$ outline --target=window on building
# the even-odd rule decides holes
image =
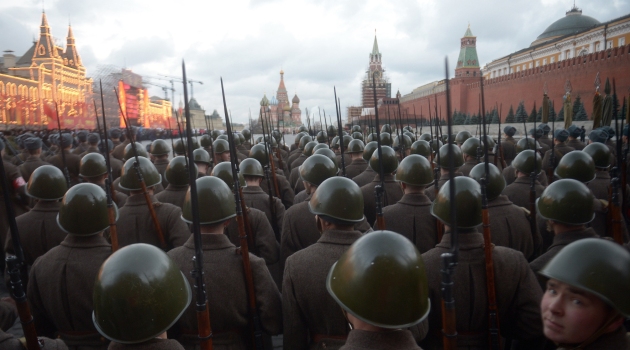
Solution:
[[[550,59],[550,63],[554,63],[555,61],[555,56],[552,56]]]
[[[530,70],[533,66],[533,63],[530,62],[529,65]]]
[[[600,42],[595,42],[594,45],[594,50],[595,52],[600,51]]]
[[[547,63],[547,59],[543,59],[543,65],[546,65]]]
[[[618,39],[618,46],[624,46],[625,44],[625,37],[622,37]]]
[[[567,59],[571,58],[571,52],[570,50],[566,50],[565,53],[565,57],[563,58]]]
[[[608,40],[606,46],[607,49],[612,49],[613,45],[613,41],[612,40]]]
[[[535,67],[539,67],[540,63],[541,62],[537,60],[536,62],[535,60]]]
[[[523,64],[522,68],[524,71],[527,67],[525,64]]]
[[[520,72],[520,67],[517,67],[517,72]]]

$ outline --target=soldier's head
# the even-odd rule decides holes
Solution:
[[[88,135],[87,131],[82,130],[77,133],[77,138],[80,143],[85,143],[87,141],[87,137]]]
[[[554,182],[547,187],[536,201],[536,206],[538,214],[547,221],[548,226],[555,234],[584,229],[586,224],[590,223],[595,218],[594,203],[594,196],[588,187],[579,181],[572,179],[562,179]]]
[[[349,142],[347,149],[345,149],[345,153],[351,154],[350,155],[352,159],[356,159],[361,158],[365,149],[365,146],[362,140],[358,139],[355,139]]]
[[[196,185],[199,217],[202,233],[206,233],[223,234],[223,230],[236,215],[235,206],[235,199],[232,190],[226,182],[221,178],[214,176],[207,176],[196,179]],[[190,193],[187,193],[186,197],[182,210],[182,220],[192,225],[192,215],[193,211]],[[190,192],[190,187],[187,192]]]
[[[216,177],[220,179],[227,184],[228,188],[234,189],[234,179],[232,170],[232,166],[231,162],[222,162],[215,165],[210,175]],[[242,173],[238,173],[238,179],[240,187],[245,187],[246,185],[244,178]]]
[[[464,160],[469,160],[476,159],[478,155],[478,152],[481,146],[481,142],[479,138],[473,137],[471,137],[466,140],[461,146],[461,151],[463,155]]]
[[[41,154],[42,146],[42,140],[38,137],[30,137],[28,138],[27,138],[23,141],[24,147],[29,153],[31,155],[37,155]]]
[[[65,177],[60,169],[51,165],[43,165],[39,167],[32,173],[26,186],[26,192],[29,196],[38,200],[49,201],[57,201],[63,197],[67,190],[67,183]]]
[[[151,143],[150,150],[151,157],[157,159],[168,159],[169,153],[171,152],[171,148],[170,147],[166,141],[162,139],[157,139]]]
[[[425,157],[415,154],[411,154],[403,159],[398,166],[395,177],[405,194],[410,193],[422,193],[427,186],[434,182],[433,174],[430,163]]]
[[[569,132],[567,130],[560,128],[554,130],[554,142],[557,144],[563,143],[567,140],[569,136]]]
[[[462,131],[461,131],[456,135],[455,140],[456,144],[461,147],[466,140],[472,137],[472,135],[469,131],[465,130],[464,130]]]
[[[188,147],[188,142],[186,138],[184,138],[182,143],[182,140],[179,140],[175,141],[174,146],[175,155],[180,156],[186,155]],[[193,150],[199,148],[199,144],[196,138],[192,137],[192,146]]]
[[[573,179],[586,184],[592,181],[596,178],[596,170],[594,160],[587,152],[579,151],[571,151],[564,155],[558,164],[554,172],[554,176],[559,179]],[[604,144],[603,146],[607,148]]]
[[[363,195],[361,190],[355,182],[347,178],[334,176],[323,181],[314,192],[308,204],[309,209],[316,217],[316,221],[320,232],[331,229],[353,230],[354,224],[361,222],[364,218],[363,211]]]
[[[428,141],[422,140],[417,140],[411,145],[409,154],[415,154],[420,155],[428,159],[430,158],[432,153],[431,146]]]
[[[135,152],[131,142],[124,147],[123,161],[126,161],[131,158],[135,158],[136,153],[139,157],[148,158],[149,154],[145,148],[139,143],[135,143]]]
[[[205,174],[207,171],[210,165],[211,159],[209,154],[205,149],[201,148],[198,148],[193,151],[193,156],[194,162],[198,168],[198,172],[201,173]]]
[[[567,128],[567,130],[569,134],[569,139],[574,140],[581,136],[581,130],[577,125],[573,124]]]
[[[599,129],[595,129],[590,132],[588,136],[589,140],[588,144],[597,142],[600,143],[605,144],[608,139],[608,135],[606,131]]]
[[[469,176],[480,184],[483,178],[486,184],[486,194],[488,201],[492,201],[498,197],[506,186],[505,180],[501,172],[494,164],[490,163],[488,165],[488,173],[486,173],[485,168],[485,162],[476,165],[470,172]]]
[[[187,159],[183,156],[177,156],[172,159],[167,166],[165,170],[164,175],[170,186],[183,187],[190,185],[190,181],[188,165]],[[196,172],[198,170],[196,163],[195,165]]]
[[[481,189],[478,183],[471,178],[463,176],[454,177],[455,185],[455,192],[451,199],[450,180],[443,185],[437,195],[431,207],[431,214],[443,223],[448,231],[452,226],[456,225],[459,233],[476,232],[476,227],[482,223]],[[452,198],[455,200],[456,210],[456,222],[452,222],[451,203]]]
[[[213,142],[213,146],[214,156],[215,163],[225,162],[229,162],[230,160],[230,152],[229,145],[228,141],[222,139],[218,139]]]
[[[121,171],[119,186],[123,189],[130,191],[133,194],[137,194],[142,192],[142,185],[138,177],[135,164],[136,162],[136,158],[132,157],[125,162]],[[162,182],[161,174],[158,171],[153,163],[148,158],[142,157],[138,157],[138,162],[137,169],[142,175],[144,183],[148,191],[152,194],[153,192],[153,187]]]
[[[57,217],[57,224],[66,233],[77,236],[88,236],[100,234],[110,225],[108,213],[107,198],[105,191],[99,186],[89,183],[81,183],[70,188],[63,197]],[[115,219],[118,220],[118,210],[114,203]]]
[[[387,331],[408,328],[421,322],[429,315],[430,305],[426,269],[421,255],[413,243],[401,235],[391,231],[377,231],[363,236],[353,243],[350,247],[331,268],[326,281],[326,286],[329,293],[341,307],[344,314],[354,329],[364,329],[376,331]]]
[[[113,140],[107,139],[108,140],[103,139],[99,141],[98,148],[100,153],[105,155],[106,152],[112,153],[114,149],[114,145],[112,141]],[[107,142],[107,146],[106,147],[105,142]]]
[[[601,143],[591,143],[584,148],[582,151],[590,155],[594,162],[595,167],[599,171],[606,171],[610,168],[612,158],[612,154],[609,147]]]
[[[338,168],[335,162],[325,155],[319,154],[314,154],[305,160],[303,164],[299,166],[298,172],[301,180],[304,184],[305,189],[309,195],[323,182],[327,179],[336,175],[338,171]]]
[[[598,238],[589,238],[576,241],[563,248],[539,273],[543,276],[549,278],[541,303],[541,312],[544,336],[564,348],[586,348],[600,337],[619,330],[625,318],[630,317],[630,254],[618,244]]]
[[[454,170],[456,170],[464,164],[463,151],[464,147],[461,148],[453,144],[448,144],[440,147],[438,152],[433,161],[440,167],[441,174],[447,174],[449,171],[450,162],[449,153],[449,147],[452,151],[453,161]],[[472,140],[475,138],[469,138],[464,144],[470,140]]]
[[[517,131],[515,127],[508,125],[509,126],[505,126],[503,130],[504,134],[508,137],[512,137],[516,134],[516,130]]]
[[[117,141],[119,140],[121,136],[121,132],[120,129],[116,128],[109,130],[109,132],[110,138],[115,141]]]
[[[87,137],[87,143],[92,147],[96,147],[98,144],[100,140],[100,138],[99,134],[95,133],[89,133]]]
[[[532,172],[537,172],[539,173],[542,169],[542,159],[539,153],[529,149],[519,152],[513,161],[512,165],[515,169],[516,177],[523,177],[530,176]]]
[[[101,185],[105,184],[105,179],[108,173],[106,160],[102,154],[98,153],[89,153],[84,156],[81,160],[80,165],[80,175],[85,181],[96,184]]]
[[[247,158],[240,163],[240,174],[242,174],[248,187],[253,186],[260,186],[261,181],[264,179],[264,170],[261,164],[257,159],[253,158]]]
[[[387,175],[393,173],[397,169],[399,162],[394,150],[388,146],[381,146],[382,161],[379,157],[378,149],[374,150],[369,161],[369,165],[372,170],[379,173],[381,164],[383,169],[383,175]]]

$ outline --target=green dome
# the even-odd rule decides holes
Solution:
[[[601,24],[599,21],[589,16],[582,15],[582,11],[576,7],[573,7],[570,11],[566,12],[566,16],[554,22],[540,35],[537,38],[532,44],[533,45],[544,42],[556,37],[572,34],[575,34],[584,30],[592,28]]]

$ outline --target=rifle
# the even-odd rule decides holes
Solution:
[[[481,105],[482,105],[480,118],[483,117],[484,158],[484,176],[481,180],[482,202],[482,215],[485,259],[486,275],[486,282],[488,302],[489,338],[489,342],[491,349],[501,349],[500,341],[499,318],[497,308],[496,290],[493,257],[493,248],[492,244],[488,209],[487,188],[487,181],[489,174],[489,161],[487,133],[485,119],[484,88],[483,90],[483,76],[480,75]]]
[[[26,350],[40,350],[40,346],[38,340],[34,322],[27,299],[24,286],[22,282],[22,269],[24,265],[23,261],[20,261],[18,257],[14,256],[10,256],[6,257],[7,271],[10,277],[9,284],[12,297],[15,301],[20,321],[26,341]]]
[[[397,135],[399,142],[400,153],[401,157],[401,162],[405,157],[405,150],[404,143],[402,138],[403,134],[400,133],[400,132],[397,127],[396,132],[397,130]],[[398,109],[399,123],[399,127],[402,127],[402,117],[400,105],[400,101],[398,101]]]
[[[343,177],[346,177],[345,159],[344,156],[344,148],[343,131],[342,127],[340,111],[338,108],[339,105],[336,93],[336,87],[334,87],[334,92],[335,100],[337,115],[337,119],[339,131],[339,140],[341,159],[342,169],[342,173]],[[380,152],[379,151],[379,155],[380,157]],[[383,181],[382,178],[381,181]],[[382,177],[382,172],[381,175]],[[382,217],[382,212],[381,215]]]
[[[132,134],[131,127],[120,103],[119,95],[117,90],[115,87],[114,90],[118,103],[120,111],[124,121],[128,137],[132,147],[135,159],[133,166],[138,177],[144,197],[157,233],[158,239],[163,250],[167,250],[167,245],[154,207],[150,197],[141,171],[140,170],[139,163],[140,163],[134,139],[135,135]]]
[[[243,213],[241,205],[240,185],[238,177],[237,162],[235,144],[233,138],[234,138],[229,121],[222,78],[221,79],[221,85],[223,102],[226,118],[226,125],[228,136],[230,143],[232,174],[234,182],[234,192],[236,203],[236,215],[239,232],[239,237],[241,245],[241,251],[248,295],[249,311],[253,325],[253,341],[255,349],[259,350],[263,350],[262,328],[256,305],[254,285],[252,272],[250,264],[247,237],[245,231]]]
[[[552,121],[552,139],[551,143],[550,162],[549,167],[547,170],[548,183],[550,184],[553,182],[554,178],[554,173],[556,165],[555,148],[555,116]],[[534,130],[534,134],[535,136],[536,131],[535,127]],[[536,141],[535,137],[534,137],[534,141]],[[534,142],[534,145],[536,145],[536,142]]]
[[[70,189],[71,185],[70,177],[66,163],[64,148],[62,145],[63,140],[60,122],[60,118],[58,110],[58,105],[56,101],[55,102],[55,106],[57,121],[59,132],[59,148],[62,160],[63,166],[63,172],[66,179],[68,189]]]
[[[629,147],[626,146],[622,153],[623,155],[621,159],[622,162],[620,163],[621,171],[622,205],[621,203],[622,209],[622,215],[627,215],[626,210],[626,203],[627,199],[626,197],[627,175],[627,156]],[[622,119],[621,124],[621,133],[623,133],[624,127],[624,119]],[[618,135],[617,142],[622,141],[622,135]],[[626,105],[626,99],[624,96],[624,101],[623,105]],[[628,126],[628,124],[625,125]]]
[[[502,107],[502,103],[499,110],[499,120],[498,129],[499,127],[498,134],[498,150],[497,155],[500,163],[503,169],[507,168],[507,164],[504,158],[503,147],[502,149],[501,140],[501,121]],[[495,163],[496,161],[497,157],[496,159],[495,157]]]
[[[623,235],[621,225],[622,216],[620,199],[619,197],[620,167],[626,167],[622,162],[622,155],[621,144],[619,136],[620,135],[618,119],[618,112],[614,103],[613,105],[613,115],[615,118],[615,130],[617,137],[617,141],[615,145],[616,149],[617,163],[613,170],[613,177],[611,181],[612,194],[611,199],[610,208],[612,220],[612,234],[613,238],[618,244],[623,245]],[[615,80],[613,77],[613,95],[616,99],[616,91]],[[621,190],[625,191],[625,187]]]
[[[279,227],[276,221],[276,214],[274,202],[272,193],[272,189],[270,181],[269,168],[269,154],[266,143],[263,142],[267,161],[267,164],[264,164],[263,167],[268,190],[269,203],[270,209],[272,216],[271,224],[273,229],[276,236],[279,237],[280,233]],[[260,116],[261,124],[263,119],[262,114],[262,109],[260,112]],[[264,137],[264,125],[260,124],[263,126],[262,133],[263,131],[263,139]],[[275,173],[274,178],[275,180]]]
[[[328,135],[328,128],[326,116],[325,111],[324,109],[324,117],[325,129],[327,137],[326,138],[327,142],[326,142],[330,147],[330,139]]]
[[[193,268],[191,274],[195,280],[196,302],[196,308],[198,328],[198,335],[201,349],[206,350],[211,350],[213,347],[213,335],[210,321],[209,308],[207,302],[207,298],[203,276],[203,260],[202,241],[200,229],[200,224],[198,200],[198,196],[196,184],[196,172],[193,153],[192,133],[190,121],[190,112],[187,91],[187,80],[186,75],[185,64],[182,60],[183,82],[185,105],[185,115],[187,123],[187,131],[188,135],[187,140],[188,155],[189,161],[187,162],[190,187],[190,197],[192,209],[192,232],[194,240],[195,254],[192,260],[193,264]]]
[[[118,251],[119,247],[117,234],[116,217],[116,211],[113,204],[113,198],[115,195],[112,178],[109,150],[104,103],[102,91],[102,82],[99,80],[101,92],[101,100],[103,112],[103,129],[105,153],[104,158],[105,158],[108,175],[105,181],[105,190],[107,198],[108,216],[110,231],[110,237],[112,245],[112,252]],[[98,116],[96,106],[96,102],[94,100],[95,116],[98,123]]]
[[[447,253],[441,254],[442,263],[441,270],[442,279],[441,283],[442,299],[442,322],[443,344],[444,349],[453,350],[457,349],[457,340],[456,317],[455,304],[453,288],[453,274],[458,261],[458,248],[459,250],[457,227],[457,218],[455,196],[454,154],[452,149],[449,145],[448,149],[449,161],[449,180],[450,202],[451,229],[451,250]],[[448,70],[448,57],[445,60],[445,71],[446,77],[445,81],[446,87],[446,97],[449,140],[452,136],[452,128]]]
[[[536,149],[536,141],[534,137],[533,144],[534,170],[530,174],[530,180],[529,203],[529,219],[530,229],[535,247],[537,242],[540,242],[536,234],[537,230],[536,215],[536,180],[539,173],[538,164],[537,162],[538,152]],[[523,121],[526,143],[529,149],[528,133],[526,127],[525,121]]]
[[[414,133],[416,140],[418,137],[418,132],[417,127],[418,127],[416,111],[415,110],[415,104],[413,105],[414,113]]]
[[[267,136],[269,143],[272,143],[271,137],[268,133],[266,137],[265,134],[264,121],[262,127],[263,139],[265,146],[265,150],[269,160],[271,166],[271,170],[276,197],[280,198],[280,194],[275,167],[275,162],[272,155],[271,150],[271,144],[267,144]],[[268,119],[266,119],[267,125],[270,129],[270,124]],[[273,189],[269,188],[270,194]],[[267,110],[265,110],[265,114],[267,115]]]
[[[375,124],[377,136],[377,151],[379,162],[379,171],[380,183],[376,185],[374,190],[375,194],[376,202],[376,223],[377,229],[382,230],[386,230],[385,220],[383,214],[383,203],[384,181],[384,177],[382,159],[382,149],[380,137],[380,132],[378,112],[378,107],[376,93],[376,88],[374,74],[372,77],[373,94],[375,113]]]

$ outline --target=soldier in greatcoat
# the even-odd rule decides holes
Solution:
[[[151,160],[162,177],[162,187],[167,188],[169,182],[165,174],[166,169],[169,164],[169,155],[171,151],[170,147],[166,141],[161,139],[158,139],[152,142],[150,149]]]
[[[106,186],[106,180],[108,177],[107,165],[105,157],[99,153],[90,153],[81,158],[80,175],[84,181],[98,185],[106,191],[110,190]],[[124,206],[128,197],[127,195],[119,191],[113,191],[112,199],[119,209]]]
[[[458,169],[464,176],[468,176],[473,167],[478,164],[478,156],[481,156],[478,152],[481,146],[481,143],[479,139],[475,137],[471,137],[464,142],[461,147],[464,162]]]
[[[176,206],[182,209],[189,186],[188,164],[184,156],[177,156],[171,160],[166,169],[164,175],[167,179],[168,184],[165,190],[155,195],[155,198],[161,203],[168,203]]]
[[[382,163],[384,188],[383,189],[383,206],[397,203],[402,198],[403,193],[400,187],[396,182],[393,174],[396,170],[399,163],[394,150],[388,146],[381,146],[382,156],[382,161],[379,157],[378,151],[373,152],[369,165],[377,174],[373,181],[361,187],[364,199],[364,213],[368,223],[374,224],[376,217],[376,208],[375,187],[381,183],[380,166]]]
[[[78,142],[77,146],[70,152],[79,156],[87,150],[88,146],[87,142],[88,132],[83,130],[81,131],[80,131],[76,134]]]
[[[552,150],[550,149],[544,153],[544,156],[542,162],[542,168],[546,173],[551,168],[555,169],[559,162],[560,162],[564,155],[574,150],[574,148],[567,146],[565,143],[569,135],[567,131],[563,129],[556,129],[554,132],[554,145],[555,164],[551,164],[551,154]],[[553,179],[547,179],[551,182]]]
[[[368,163],[363,159],[363,154],[365,147],[362,140],[352,140],[349,144],[348,149],[344,150],[345,152],[349,154],[352,160],[350,164],[346,164],[346,177],[351,179],[359,175],[368,167]]]
[[[297,182],[300,181],[300,177],[299,166],[303,164],[305,160],[313,154],[313,149],[318,143],[315,141],[311,141],[304,146],[304,150],[300,156],[291,164],[291,172],[289,178],[288,177],[289,182],[294,190]]]
[[[31,137],[24,140],[24,145],[26,150],[28,151],[29,155],[19,167],[21,173],[25,181],[28,181],[32,173],[39,167],[43,165],[47,165],[51,164],[41,159],[42,146],[42,142],[40,138],[36,137]]]
[[[351,179],[354,181],[360,187],[361,187],[373,181],[377,174],[369,165],[368,163],[373,153],[377,148],[377,141],[370,141],[365,147],[363,152],[362,157],[368,166],[366,166],[363,172],[356,176]]]
[[[542,149],[538,143],[532,138],[528,137],[529,138],[523,138],[518,141],[515,148],[517,157],[523,150],[529,149],[533,150],[535,144],[538,151],[535,151],[541,159],[540,164],[537,168],[539,172],[537,177],[537,181],[540,185],[544,186],[548,186],[548,181],[547,177],[545,173],[542,169],[542,155],[540,151]],[[514,166],[515,165],[511,164],[502,170],[502,174],[506,181],[506,185],[511,185],[517,178],[517,174]]]
[[[517,152],[516,151],[516,147],[517,141],[513,137],[516,132],[516,128],[512,126],[508,125],[509,126],[505,126],[503,130],[505,137],[499,146],[502,148],[502,152],[503,158],[508,166],[512,161],[516,156]],[[499,150],[497,150],[496,154],[499,154]]]
[[[82,152],[79,156],[82,158],[86,155],[90,153],[98,153],[99,151],[98,146],[100,139],[99,135],[96,133],[90,133],[87,137],[87,147],[84,152]]]
[[[64,133],[59,140],[60,150],[57,154],[53,156],[47,161],[64,172],[64,165],[69,173],[71,185],[77,184],[79,183],[80,163],[81,158],[78,155],[71,152],[70,151],[72,144],[72,138],[70,134]],[[64,153],[63,158],[60,152]],[[65,165],[64,163],[64,159],[65,157]]]
[[[257,160],[258,160],[263,167],[269,167],[270,174],[269,177],[269,183],[271,187],[271,191],[268,187],[267,181],[265,180],[260,183],[261,189],[267,194],[271,192],[273,195],[281,199],[283,206],[287,209],[293,205],[295,194],[288,181],[284,176],[280,175],[279,170],[276,168],[276,179],[278,183],[278,190],[280,193],[276,193],[273,181],[273,174],[271,174],[271,167],[269,163],[269,159],[265,150],[265,146],[261,144],[258,144],[253,146],[248,156]]]
[[[437,197],[437,193],[449,179],[449,172],[448,168],[450,163],[449,157],[448,146],[444,144],[439,150],[434,156],[433,159],[434,166],[439,167],[440,176],[437,185],[437,191],[435,187],[435,183],[425,189],[425,193],[432,202]],[[463,157],[463,153],[459,147],[452,147],[453,160],[455,177],[464,176],[458,169],[464,164]],[[472,139],[471,137],[465,143]]]
[[[505,187],[502,192],[502,195],[504,195],[517,206],[530,209],[531,172],[538,171],[544,175],[541,177],[545,179],[547,178],[541,170],[542,161],[540,155],[532,150],[524,150],[518,154],[510,166],[505,169],[510,169],[515,172],[516,178],[513,182]],[[537,179],[535,182],[535,198],[539,198],[545,188]],[[534,157],[536,157],[536,164],[534,161]]]
[[[575,125],[571,125],[567,130],[569,133],[569,137],[567,142],[567,146],[574,148],[576,150],[583,150],[585,146],[585,144],[579,140],[578,139],[581,135],[582,129],[581,129]]]
[[[244,177],[247,186],[243,190],[243,200],[248,207],[257,209],[264,212],[275,233],[276,238],[279,242],[285,213],[285,209],[280,199],[274,196],[270,196],[261,189],[260,184],[265,181],[265,176],[263,168],[259,161],[254,158],[249,158],[240,163],[240,172]]]

